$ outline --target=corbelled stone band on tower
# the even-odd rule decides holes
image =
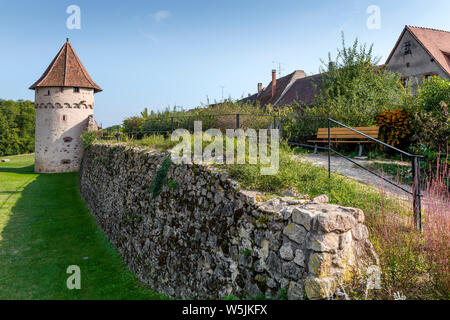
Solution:
[[[58,53],[44,73],[29,89],[35,90],[36,123],[35,136],[35,171],[48,173],[57,172],[70,172],[78,170],[83,153],[83,148],[80,136],[83,130],[87,129],[90,119],[92,123],[94,100],[94,93],[103,91],[90,77],[68,41],[67,41]]]

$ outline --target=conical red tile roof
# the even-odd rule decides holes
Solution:
[[[91,79],[69,42],[67,41],[60,50],[44,73],[29,89],[34,89],[40,87],[70,87],[93,88],[95,93],[103,90]]]

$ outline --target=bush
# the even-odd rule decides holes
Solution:
[[[429,81],[425,81],[421,86],[418,93],[419,111],[431,112],[436,113],[441,113],[442,101],[448,106],[450,103],[450,81],[446,79],[441,78],[437,76],[432,76]]]
[[[84,149],[88,149],[97,139],[98,135],[98,132],[96,131],[91,130],[87,130],[83,132],[80,137],[81,137],[83,144]]]
[[[443,165],[449,166],[448,153],[449,155],[448,142],[450,135],[450,120],[448,106],[450,103],[450,81],[434,76],[429,81],[425,82],[420,86],[414,107],[416,112],[413,120],[414,132],[412,139],[413,145],[412,150],[425,156],[428,163],[428,169],[429,173],[435,172],[435,165],[439,158]]]
[[[380,139],[390,145],[398,147],[407,147],[412,133],[411,127],[413,118],[409,111],[401,108],[393,111],[387,110],[377,115],[375,119],[377,124],[380,128]]]
[[[426,156],[430,160],[434,161],[441,153],[447,154],[448,150],[448,139],[450,135],[450,124],[447,105],[443,103],[442,106],[442,112],[440,113],[425,112],[416,114],[414,120],[414,125],[415,129],[413,137],[416,146],[416,150]]]

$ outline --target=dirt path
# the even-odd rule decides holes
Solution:
[[[331,170],[338,173],[363,183],[374,186],[385,191],[387,193],[405,200],[410,199],[409,195],[402,190],[374,175],[363,169],[358,167],[351,162],[341,157],[335,156],[331,156]],[[307,161],[317,166],[328,168],[328,156],[324,154],[318,154],[308,153],[310,154],[295,156],[295,158],[300,161]],[[351,159],[365,167],[371,163],[376,162],[370,160],[361,160]],[[401,186],[406,190],[411,191],[411,186],[402,184]],[[395,182],[394,177],[387,174],[383,176]],[[383,161],[385,163],[396,163],[394,162],[389,162]],[[376,161],[381,163],[382,161]]]

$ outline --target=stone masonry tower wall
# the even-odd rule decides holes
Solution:
[[[94,89],[89,88],[57,87],[44,87],[36,89],[35,96],[36,119],[35,142],[35,172],[64,172],[77,171],[79,167],[83,152],[82,142],[80,136],[83,130],[87,128],[89,115],[93,115],[94,95]]]
[[[67,39],[67,40],[44,73],[30,88],[35,90],[36,123],[35,136],[35,171],[49,173],[78,171],[83,153],[82,141],[80,136],[84,130],[88,129],[88,124],[96,123],[93,118],[94,94],[102,90],[90,77]]]

